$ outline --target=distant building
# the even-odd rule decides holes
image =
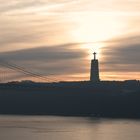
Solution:
[[[99,74],[99,68],[98,59],[96,59],[96,52],[92,53],[94,54],[94,59],[91,60],[91,66],[90,77],[90,81],[93,82],[99,82],[100,81]]]

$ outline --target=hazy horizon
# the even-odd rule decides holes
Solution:
[[[1,0],[0,11],[0,59],[1,61],[5,60],[29,70],[49,77],[53,81],[54,78],[61,81],[63,80],[69,81],[88,80],[90,72],[90,62],[92,58],[92,52],[97,51],[100,65],[100,79],[105,80],[115,80],[136,79],[140,79],[140,36],[140,30],[139,26],[140,22],[140,0],[108,0],[104,1],[100,0],[77,0],[73,1],[63,0],[29,0],[31,1],[23,0],[10,0],[12,1],[5,0]],[[9,69],[2,66],[0,66],[0,70],[3,75],[0,76],[1,79],[4,78],[8,81],[17,80],[36,80],[29,76]]]

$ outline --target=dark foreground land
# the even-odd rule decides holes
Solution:
[[[85,82],[81,82],[59,83],[44,84],[38,83],[14,83],[0,84],[0,114],[14,114],[35,115],[53,115],[76,116],[88,116],[103,117],[126,118],[140,118],[140,81],[111,82],[107,82],[102,82],[97,83]]]

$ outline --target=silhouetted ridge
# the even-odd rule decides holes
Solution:
[[[119,117],[140,118],[140,114],[139,110],[140,104],[140,81],[135,81],[114,82],[110,82],[104,81],[95,83],[89,82],[71,82],[49,83],[48,84],[42,83],[35,83],[30,81],[16,82],[9,83],[5,84],[0,84],[0,114],[30,114],[59,115],[81,116],[112,117]]]

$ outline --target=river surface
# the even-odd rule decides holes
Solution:
[[[140,140],[140,120],[118,119],[100,119],[84,117],[65,117],[43,116],[2,116],[1,114],[0,119],[0,140]]]

